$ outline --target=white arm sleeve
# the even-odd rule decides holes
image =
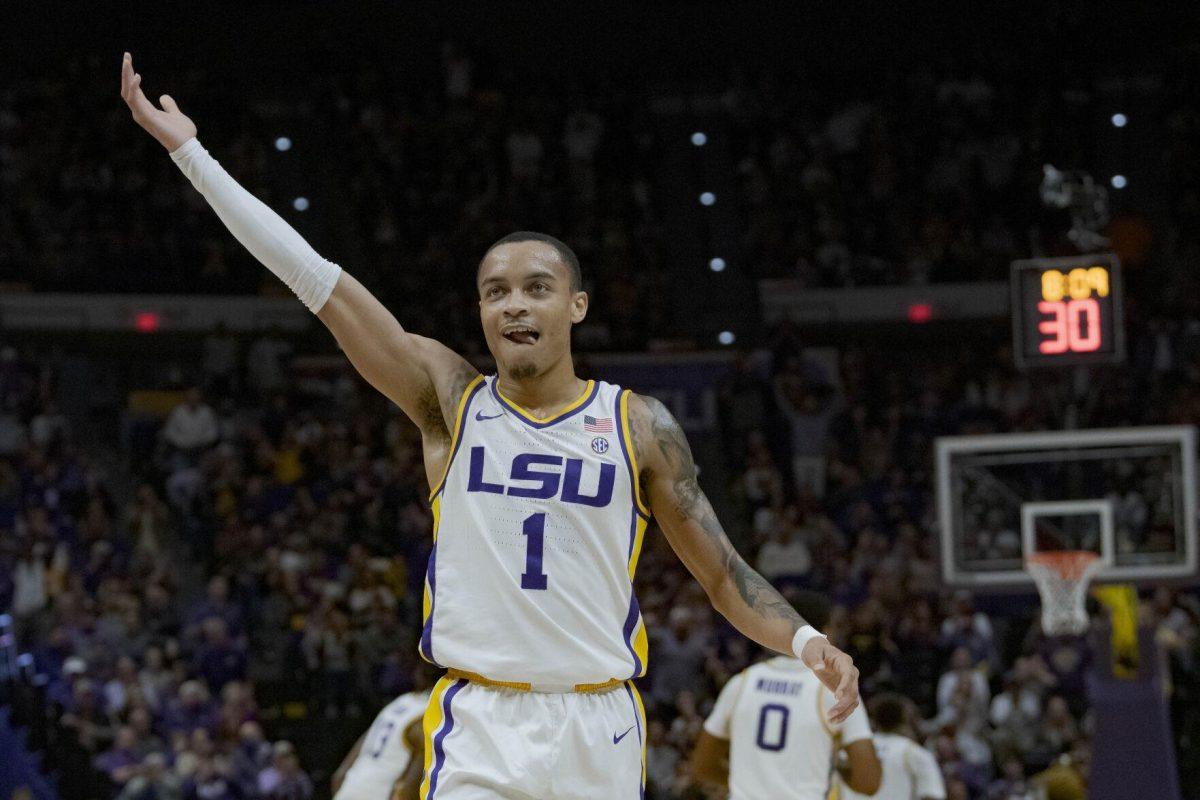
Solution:
[[[715,737],[727,740],[731,739],[731,726],[732,716],[737,699],[740,694],[740,688],[745,679],[745,673],[740,673],[728,681],[721,691],[710,714],[704,723],[704,730]]]
[[[273,211],[238,184],[201,145],[194,136],[169,155],[207,201],[228,229],[254,257],[281,279],[313,313],[319,311],[331,294],[341,272],[341,267],[324,259],[289,225]]]

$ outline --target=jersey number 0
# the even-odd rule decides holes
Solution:
[[[788,723],[790,712],[789,707],[779,704],[766,704],[760,710],[756,740],[756,745],[761,749],[774,752],[782,751],[786,744]],[[770,730],[772,717],[778,718],[778,726],[774,731]]]

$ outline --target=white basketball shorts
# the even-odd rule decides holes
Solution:
[[[631,681],[598,693],[543,693],[491,687],[464,679],[441,678],[434,688],[424,717],[425,765],[420,794],[421,800],[625,800],[642,800],[645,790],[646,719],[641,699]]]

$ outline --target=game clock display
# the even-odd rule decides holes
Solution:
[[[1019,368],[1116,362],[1124,358],[1123,320],[1121,298],[1120,263],[1113,253],[1078,257],[1019,260],[1012,264],[1012,304],[1015,360]]]

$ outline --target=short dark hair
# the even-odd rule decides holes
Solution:
[[[879,732],[892,732],[902,727],[906,721],[906,700],[896,693],[883,693],[873,698],[869,705],[871,723]]]
[[[519,231],[508,234],[492,244],[488,249],[489,253],[498,246],[509,243],[529,241],[538,241],[548,244],[554,248],[568,270],[570,277],[570,288],[574,291],[582,291],[582,276],[580,264],[578,258],[571,248],[559,239],[544,233],[528,231]]]
[[[831,606],[829,600],[821,593],[805,590],[798,590],[788,593],[788,598],[796,610],[807,623],[823,633],[828,624],[831,613]]]

